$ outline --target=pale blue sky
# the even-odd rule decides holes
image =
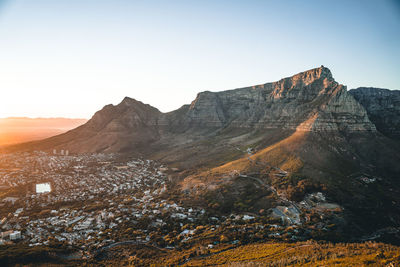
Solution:
[[[164,111],[170,111],[192,101],[198,92],[206,90],[217,91],[270,82],[322,65],[329,67],[337,81],[351,88],[366,86],[400,89],[400,5],[395,1],[376,0],[342,1],[255,1],[248,0],[236,1],[210,0],[186,1],[52,0],[25,0],[0,1],[0,117],[14,116],[47,117],[61,116],[90,118],[93,113],[108,103],[118,104],[125,95],[148,103]]]

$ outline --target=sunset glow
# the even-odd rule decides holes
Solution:
[[[0,266],[325,266],[400,266],[400,1],[394,0],[113,0],[0,0]]]
[[[94,112],[109,103],[117,104],[126,96],[151,104],[163,111],[171,111],[192,100],[198,92],[206,90],[217,91],[273,81],[322,64],[329,67],[349,89],[364,85],[395,89],[400,89],[400,79],[398,63],[400,56],[400,11],[396,1],[333,1],[328,4],[320,1],[98,1],[37,1],[16,0],[12,1],[0,1],[0,89],[0,116],[59,117],[90,118]]]

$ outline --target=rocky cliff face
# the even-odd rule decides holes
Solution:
[[[219,92],[200,92],[188,109],[183,120],[185,125],[208,127],[269,128],[298,129],[302,123],[311,119],[310,123],[300,129],[310,131],[336,131],[340,130],[355,131],[375,131],[375,127],[368,118],[366,111],[352,96],[347,93],[346,87],[337,83],[333,78],[329,68],[322,67],[310,70],[276,82],[238,89]]]
[[[370,119],[377,127],[378,131],[391,138],[400,139],[400,90],[392,90],[368,87],[361,87],[359,88],[350,90],[349,92],[366,110]]]

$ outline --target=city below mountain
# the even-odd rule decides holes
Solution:
[[[27,251],[67,262],[97,264],[175,265],[182,264],[200,266],[236,262],[278,265],[307,264],[313,265],[369,263],[378,265],[399,263],[400,253],[400,163],[400,91],[365,87],[350,90],[334,80],[330,69],[321,66],[275,82],[219,92],[201,92],[191,103],[171,112],[163,113],[151,106],[126,96],[119,105],[107,105],[85,123],[67,132],[42,140],[3,147],[0,162],[5,179],[0,180],[0,198],[6,204],[0,209],[1,228],[18,232],[21,246],[21,255]],[[33,185],[50,184],[49,193],[35,193]],[[283,260],[275,255],[284,251],[292,254]],[[17,258],[1,256],[9,262],[18,262]],[[76,120],[67,125],[81,124],[85,121]],[[357,244],[366,241],[384,242]],[[352,258],[355,250],[360,257]]]

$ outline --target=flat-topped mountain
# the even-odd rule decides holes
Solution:
[[[398,178],[400,174],[400,141],[394,137],[399,131],[397,93],[378,89],[359,89],[348,92],[345,86],[335,81],[329,69],[322,66],[271,83],[218,92],[200,92],[192,103],[171,112],[163,113],[151,106],[127,97],[118,105],[108,105],[99,111],[85,124],[66,133],[40,141],[9,147],[7,151],[68,149],[70,153],[117,152],[129,156],[140,156],[161,161],[181,170],[173,180],[175,190],[191,198],[212,195],[210,206],[217,202],[222,212],[229,212],[242,206],[236,199],[246,199],[247,210],[253,212],[278,203],[291,196],[299,200],[304,196],[295,191],[308,192],[323,190],[331,200],[345,208],[344,216],[360,234],[386,227],[399,227],[400,215],[400,186]],[[267,197],[271,192],[279,192],[280,197],[272,196],[273,200]],[[265,186],[268,190],[260,190],[260,183]]]
[[[199,93],[195,100],[189,105],[184,105],[180,109],[167,113],[162,113],[155,108],[127,97],[118,105],[108,105],[98,112],[85,124],[67,133],[31,145],[41,149],[64,148],[76,153],[95,152],[120,152],[149,150],[156,151],[167,146],[173,146],[183,143],[189,143],[199,139],[219,135],[223,132],[236,132],[241,133],[264,129],[267,134],[277,129],[287,132],[296,130],[309,131],[376,132],[375,125],[369,120],[366,110],[347,92],[346,87],[336,82],[328,68],[322,66],[275,82],[220,92],[205,92]]]
[[[369,120],[365,111],[359,103],[346,91],[346,87],[337,83],[333,78],[329,68],[321,67],[300,73],[276,82],[232,90],[217,92],[201,92],[186,110],[184,117],[185,124],[190,126],[213,127],[260,128],[272,128],[297,129],[301,124],[302,130],[311,131],[336,131],[340,130],[355,131],[375,131],[375,127]],[[302,124],[312,118],[312,123]]]
[[[203,166],[216,166],[243,157],[242,147],[249,147],[260,150],[273,145],[284,144],[289,147],[290,155],[300,156],[306,167],[301,170],[311,176],[317,173],[328,175],[332,171],[336,171],[336,164],[348,167],[340,169],[344,174],[372,168],[376,171],[383,171],[393,175],[397,173],[397,164],[391,164],[398,156],[398,143],[394,144],[377,130],[374,122],[370,120],[367,111],[371,107],[364,101],[357,102],[358,94],[348,92],[344,86],[335,81],[329,68],[321,66],[275,82],[231,90],[216,92],[201,92],[190,105],[185,105],[175,111],[164,113],[151,106],[127,97],[119,105],[108,105],[99,111],[85,124],[66,133],[40,141],[12,147],[9,150],[31,149],[40,150],[67,149],[72,153],[115,152],[144,156],[175,164],[182,168],[189,168]],[[390,130],[395,132],[399,127],[395,125]],[[393,155],[387,160],[384,153]],[[288,153],[280,153],[281,158]],[[382,134],[388,134],[383,129]]]

